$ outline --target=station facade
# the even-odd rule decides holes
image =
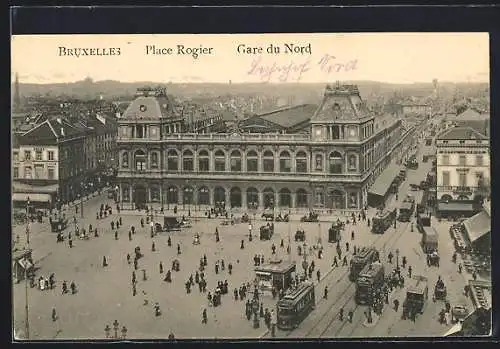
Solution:
[[[308,133],[287,134],[257,133],[212,133],[208,134],[186,133],[171,133],[167,128],[170,116],[166,107],[159,104],[158,95],[144,96],[132,102],[119,121],[117,142],[119,157],[118,185],[120,200],[123,208],[134,208],[147,204],[155,204],[169,210],[174,206],[199,210],[220,206],[233,210],[264,209],[287,210],[291,212],[314,210],[327,213],[340,210],[345,212],[358,211],[366,206],[368,189],[380,173],[393,161],[400,161],[410,142],[413,128],[405,128],[401,120],[389,115],[373,115],[366,107],[356,86],[336,84],[326,86],[323,99],[317,109],[311,114]]]

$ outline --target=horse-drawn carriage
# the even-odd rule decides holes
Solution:
[[[309,212],[309,214],[305,216],[301,217],[300,221],[303,222],[319,222],[319,216],[318,214],[313,212]]]
[[[265,212],[263,213],[262,213],[261,217],[266,221],[271,220],[269,221],[274,221],[274,213],[272,212]]]
[[[338,220],[338,221],[331,224],[333,225],[329,228],[328,233],[328,241],[334,243],[338,243],[341,239],[341,231],[344,229],[345,223]]]
[[[439,267],[440,259],[440,257],[437,251],[434,250],[434,251],[428,254],[427,255],[427,264],[430,266],[435,266]]]
[[[271,239],[273,234],[274,234],[274,224],[267,223],[269,224],[260,227],[260,240],[269,240]]]
[[[304,242],[306,238],[305,232],[302,228],[302,230],[297,230],[294,237],[296,242],[299,241]]]
[[[49,217],[49,221],[51,226],[51,231],[54,232],[58,233],[63,231],[67,227],[68,223],[68,219],[65,217],[57,216],[53,216],[55,217]]]
[[[242,223],[248,223],[250,220],[250,218],[248,214],[246,213],[242,215],[241,220]]]
[[[447,289],[444,283],[441,279],[438,279],[438,280],[436,283],[434,290],[434,300],[446,300],[447,294]]]
[[[275,221],[278,222],[289,222],[289,216],[288,214],[284,214],[282,217],[281,212],[280,215],[279,213],[277,217],[276,215]]]

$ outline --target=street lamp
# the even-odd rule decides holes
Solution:
[[[304,279],[307,279],[307,269],[308,265],[307,258],[307,249],[306,251],[307,245],[305,241],[303,244],[303,259],[302,266],[304,270]]]
[[[119,326],[119,322],[115,319],[113,323],[114,334],[114,338],[118,338],[118,332]]]
[[[25,267],[25,327],[26,337],[28,340],[30,335],[29,332],[30,332],[29,325],[29,312],[28,289],[28,264],[26,260]],[[28,215],[27,214],[26,236],[26,251],[29,251],[30,240],[29,237],[30,236],[29,223]],[[27,203],[26,207],[27,213],[29,212],[30,202],[30,200],[28,196],[27,198]]]
[[[396,266],[398,270],[399,268],[399,249],[396,249]]]
[[[85,183],[81,182],[80,189],[80,206],[81,218],[84,218],[83,207],[83,194],[84,184]]]

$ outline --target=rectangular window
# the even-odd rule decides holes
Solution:
[[[49,168],[48,171],[48,179],[51,180],[55,179],[55,170],[53,168]]]
[[[483,163],[483,156],[481,155],[476,155],[476,166],[481,166],[485,165]]]
[[[450,186],[450,172],[448,171],[443,171],[442,174],[442,185],[445,186]]]
[[[13,170],[13,178],[19,178],[19,169],[18,167],[14,167]]]
[[[54,159],[54,152],[52,151],[48,151],[48,159],[49,161],[53,161]]]
[[[35,153],[35,158],[37,161],[41,161],[42,159],[42,151],[38,151],[38,149]]]
[[[14,161],[17,161],[15,162],[19,161],[19,154],[16,150],[14,153],[13,151],[13,157]]]
[[[215,171],[220,172],[224,172],[225,170],[225,158],[215,158]]]
[[[264,159],[263,162],[263,171],[266,172],[274,172],[274,159]]]
[[[27,179],[32,179],[32,168],[30,167],[25,167],[24,170],[24,178]]]
[[[238,158],[234,158],[230,160],[231,164],[231,172],[237,172],[241,171],[241,160]]]
[[[450,160],[449,155],[442,155],[442,165],[449,165]]]
[[[35,165],[34,170],[35,168],[35,179],[41,179],[43,178],[43,174],[44,166],[42,165]]]
[[[24,151],[24,159],[28,161],[31,160],[31,152],[29,151]]]
[[[459,158],[459,165],[462,166],[466,166],[466,155],[460,155]]]
[[[459,173],[459,186],[462,187],[466,187],[467,185],[467,177],[466,173]]]
[[[170,171],[178,171],[178,162],[176,157],[169,157],[167,161],[167,169]]]

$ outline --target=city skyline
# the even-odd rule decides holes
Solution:
[[[436,79],[440,82],[472,82],[489,83],[489,38],[487,33],[399,33],[323,34],[281,34],[145,35],[76,35],[12,36],[12,68],[11,81],[18,72],[20,83],[47,84],[81,81],[89,77],[95,81],[112,80],[126,83],[141,81],[183,83],[264,83],[324,83],[337,80],[352,81],[372,81],[396,84],[426,83]],[[79,47],[121,47],[121,54],[113,56],[60,56],[60,47],[72,48]],[[272,44],[283,48],[283,44],[291,42],[303,47],[310,45],[311,53],[283,54],[266,54],[266,49]],[[179,55],[175,54],[180,43],[188,47],[213,47],[213,55],[200,55],[196,60],[189,54]],[[147,45],[157,48],[172,48],[172,54],[156,55],[146,54]],[[261,54],[245,54],[236,52],[239,44],[244,44],[245,48],[263,47]],[[32,60],[32,51],[37,51],[37,60]],[[225,69],[212,69],[216,65]]]

